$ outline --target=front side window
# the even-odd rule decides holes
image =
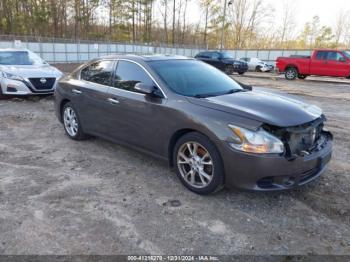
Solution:
[[[203,62],[195,60],[168,60],[166,61],[150,61],[148,63],[159,76],[167,85],[172,90],[176,93],[186,96],[201,97],[221,95],[237,91],[242,91],[241,86],[231,78],[219,70]]]
[[[350,59],[350,51],[345,51],[343,52],[345,56],[349,59]]]
[[[344,58],[343,57],[339,52],[328,52],[328,58],[326,59],[334,61],[339,61]]]
[[[228,52],[222,52],[221,55],[222,58],[225,59],[234,59],[233,55]]]
[[[134,88],[137,83],[141,82],[148,85],[155,85],[151,78],[149,76],[145,71],[145,70],[138,65],[132,62],[131,62],[120,60],[118,63],[115,76],[115,81],[114,86],[117,88],[123,89],[128,91],[137,92],[139,92]]]
[[[114,61],[110,60],[103,60],[91,64],[83,69],[82,68],[81,75],[81,79],[91,82],[98,83],[98,84],[110,86],[112,83],[112,78],[114,67]]]

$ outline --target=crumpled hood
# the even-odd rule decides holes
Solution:
[[[64,74],[61,71],[49,65],[0,65],[0,71],[4,71],[4,72],[20,76],[24,78],[48,77],[60,77]]]
[[[322,115],[322,110],[318,107],[313,105],[309,105],[300,101],[283,96],[271,93],[251,91],[252,92],[242,92],[226,95],[201,99],[195,98],[189,98],[190,102],[197,105],[234,114],[239,116],[244,117],[268,124],[281,127],[287,127],[300,125],[314,120],[318,118]]]

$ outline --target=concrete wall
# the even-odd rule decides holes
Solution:
[[[16,47],[21,48],[26,48],[36,53],[50,63],[56,64],[61,63],[81,63],[102,56],[118,53],[154,54],[154,53],[174,55],[180,55],[192,57],[204,49],[194,48],[163,47],[159,46],[118,43],[85,43],[67,43],[45,42],[36,42],[1,40],[0,38],[0,48],[12,48]],[[311,55],[311,50],[272,50],[226,50],[229,52],[236,58],[247,57],[257,57],[268,63],[273,64],[278,56],[303,55]]]

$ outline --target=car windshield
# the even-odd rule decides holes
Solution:
[[[221,55],[222,58],[227,59],[234,59],[234,58],[230,53],[226,52],[222,52]]]
[[[47,64],[44,60],[34,53],[29,51],[0,51],[0,65],[42,65]]]
[[[150,61],[148,63],[153,69],[167,85],[172,90],[176,93],[186,96],[197,97],[201,97],[216,96],[235,92],[243,90],[241,86],[231,78],[222,72],[215,68],[202,62],[194,60],[167,60],[165,61]]]
[[[349,59],[350,59],[350,51],[344,51],[345,56]]]

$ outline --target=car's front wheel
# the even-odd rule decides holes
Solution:
[[[178,140],[174,148],[173,161],[179,178],[185,187],[198,194],[209,194],[217,191],[222,188],[224,181],[224,173],[222,161],[219,153],[214,144],[205,136],[197,132],[193,132],[185,135]]]
[[[86,138],[87,137],[85,133],[83,132],[79,118],[76,111],[73,106],[70,102],[69,102],[64,105],[62,112],[62,117],[65,130],[65,131],[69,138],[73,139],[74,140],[82,140]]]

